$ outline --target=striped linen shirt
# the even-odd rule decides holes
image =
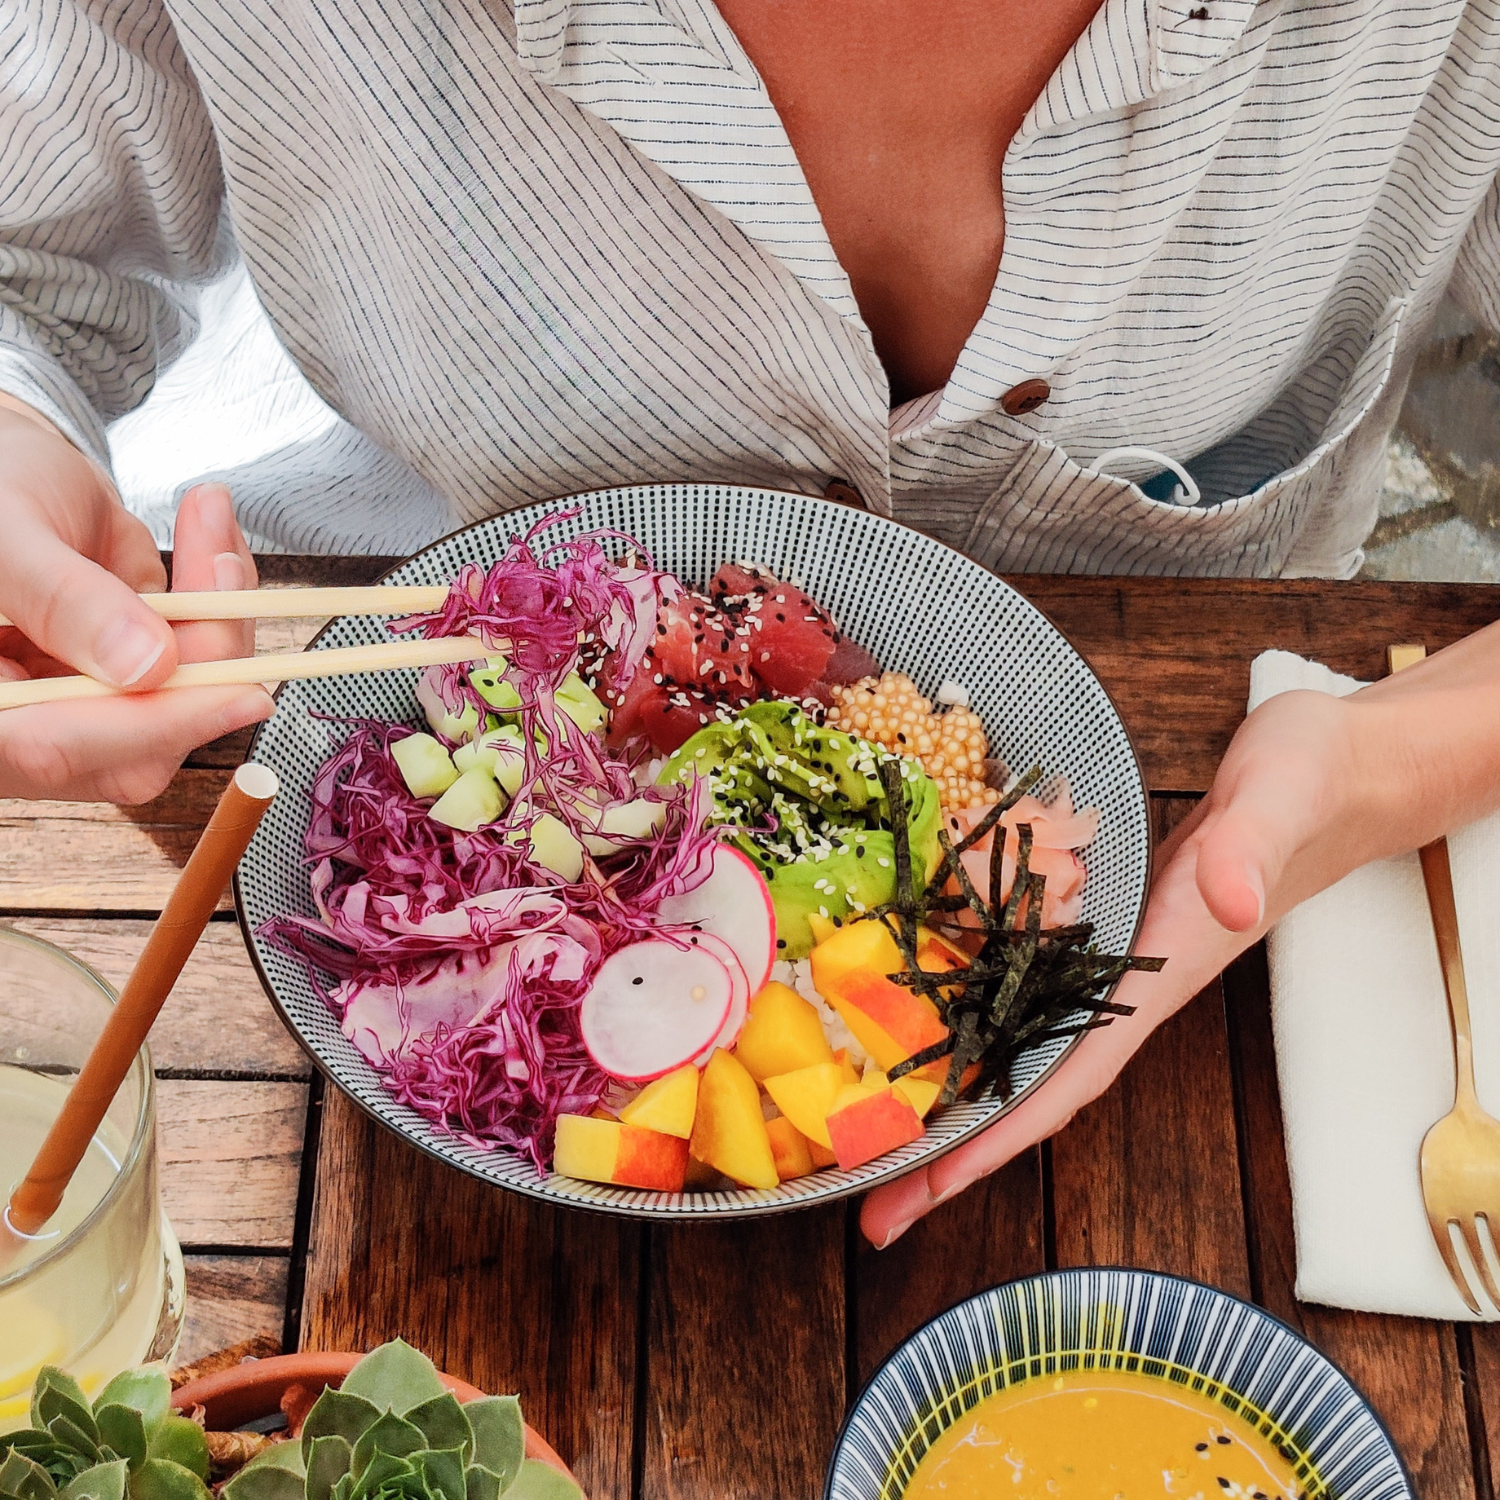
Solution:
[[[1107,0],[1028,113],[1003,162],[1006,244],[992,295],[945,389],[890,411],[887,380],[786,134],[757,72],[710,0],[5,0],[0,7],[0,387],[34,404],[103,460],[107,424],[135,407],[193,336],[199,292],[242,256],[280,341],[319,394],[383,455],[359,501],[267,492],[245,514],[255,537],[296,550],[397,550],[499,509],[598,486],[689,478],[819,492],[837,475],[871,505],[1005,570],[1280,576],[1352,574],[1375,514],[1385,443],[1420,338],[1446,286],[1489,328],[1500,326],[1500,0]],[[1156,459],[1090,461],[1126,444],[1187,464],[1202,498],[1188,506],[1164,496]],[[1040,377],[1052,396],[1034,412],[1006,415],[1005,393]]]

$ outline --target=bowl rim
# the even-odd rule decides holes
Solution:
[[[840,1183],[810,1197],[781,1201],[771,1198],[700,1208],[650,1207],[567,1198],[530,1182],[500,1183],[445,1154],[437,1144],[418,1139],[388,1122],[373,1106],[346,1088],[293,1022],[263,964],[249,928],[239,864],[230,879],[237,925],[259,982],[285,1028],[311,1060],[321,1079],[330,1083],[365,1116],[432,1159],[498,1189],[515,1192],[536,1202],[644,1222],[723,1222],[814,1210],[888,1185],[929,1166],[981,1135],[1047,1083],[1072,1055],[1086,1033],[1077,1033],[1035,1079],[1012,1095],[997,1113],[975,1122],[945,1145],[940,1154],[889,1170],[875,1182]],[[1051,617],[1006,579],[959,549],[892,517],[803,492],[717,481],[668,480],[612,486],[544,499],[465,523],[424,545],[382,572],[373,584],[378,587],[418,556],[442,547],[467,532],[525,512],[533,513],[598,499],[626,491],[683,488],[714,488],[849,508],[953,553],[994,579],[1049,626],[1082,663],[1099,688],[1120,725],[1142,799],[1148,832],[1144,873],[1144,895],[1125,951],[1133,953],[1144,922],[1155,873],[1156,840],[1152,834],[1152,795],[1137,748],[1115,698],[1089,661]],[[302,648],[310,652],[345,616],[334,616]],[[251,761],[270,720],[256,725],[245,758]],[[277,703],[289,684],[282,682],[271,695]],[[1106,998],[1115,994],[1119,979],[1106,990]]]
[[[1091,1274],[1118,1274],[1149,1281],[1171,1283],[1207,1290],[1242,1306],[1310,1349],[1346,1382],[1387,1443],[1395,1459],[1410,1500],[1418,1495],[1412,1473],[1384,1417],[1361,1387],[1342,1366],[1299,1330],[1260,1304],[1211,1283],[1177,1273],[1117,1263],[1056,1267],[999,1282],[953,1302],[926,1320],[897,1343],[863,1383],[845,1413],[833,1443],[820,1500],[833,1500],[834,1469],[858,1410],[878,1380],[906,1348],[956,1310],[987,1299],[1009,1288]]]

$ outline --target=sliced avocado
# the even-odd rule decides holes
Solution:
[[[457,780],[462,768],[456,766],[447,749],[430,734],[417,732],[391,743],[391,754],[410,792],[417,797],[435,796],[443,792]]]
[[[503,811],[504,797],[495,780],[483,766],[473,765],[459,775],[428,811],[429,817],[456,830],[472,832],[481,826],[495,821]]]
[[[795,704],[778,701],[752,704],[729,721],[705,726],[669,759],[658,778],[662,785],[697,774],[712,777],[716,818],[746,828],[736,841],[765,874],[777,913],[779,958],[804,957],[815,941],[807,919],[813,913],[841,922],[894,899],[896,884],[894,850],[887,798],[879,776],[880,763],[891,758],[883,749],[847,732],[820,727]],[[921,891],[939,863],[940,807],[937,785],[912,760],[902,760],[914,889]]]

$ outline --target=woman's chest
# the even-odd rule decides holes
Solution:
[[[941,5],[915,0],[716,0],[720,11],[760,73],[786,131],[891,382],[892,405],[942,386],[986,305],[1005,240],[1001,179],[1005,151],[1034,101],[1098,8],[1099,0],[949,0]]]

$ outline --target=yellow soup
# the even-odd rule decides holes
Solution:
[[[1212,1398],[1158,1377],[1121,1371],[1097,1370],[1027,1380],[986,1398],[944,1432],[926,1453],[903,1494],[905,1500],[1131,1500],[1168,1496],[1178,1500],[1295,1500],[1301,1493],[1292,1465],[1268,1441]]]

